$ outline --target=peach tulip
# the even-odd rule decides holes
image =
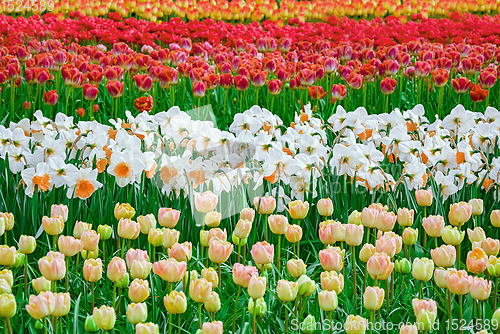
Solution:
[[[51,216],[59,216],[62,218],[63,222],[66,222],[68,220],[68,216],[69,210],[67,206],[62,204],[56,205],[57,204],[53,204],[51,207]]]
[[[80,240],[83,249],[89,251],[96,251],[98,248],[100,235],[95,232],[97,231],[91,230],[83,233],[82,234]]]
[[[212,239],[209,244],[209,248],[208,253],[209,258],[212,262],[220,264],[226,262],[233,250],[233,245],[227,241],[223,241],[219,239]]]
[[[476,300],[480,300],[482,301],[486,300],[490,297],[492,285],[492,282],[483,278],[479,277],[474,277],[473,280],[470,290],[471,297]]]
[[[425,207],[431,206],[433,201],[433,197],[432,190],[430,189],[428,190],[420,189],[415,191],[415,195],[418,206]]]
[[[473,250],[468,253],[466,262],[467,268],[469,272],[477,274],[481,274],[486,268],[488,262],[488,258],[486,254],[482,248],[474,248]]]
[[[426,233],[431,237],[440,237],[442,234],[445,226],[444,217],[438,215],[436,216],[423,217],[423,222],[422,224]]]
[[[285,231],[285,236],[287,240],[291,243],[295,243],[299,242],[302,238],[303,233],[302,229],[299,225],[291,224],[289,225],[288,226],[286,233]]]
[[[484,230],[480,227],[477,227],[472,230],[468,228],[467,231],[468,236],[471,243],[476,242],[478,242],[484,240],[486,237]]]
[[[258,275],[258,269],[252,266],[245,266],[239,263],[235,263],[232,270],[234,283],[245,288],[247,288],[249,283],[252,276],[257,275]]]
[[[135,210],[130,204],[126,203],[116,203],[114,210],[114,214],[116,219],[119,220],[123,218],[127,219],[131,219],[133,218],[135,214]]]
[[[0,245],[0,265],[7,266],[13,265],[15,263],[16,249],[14,246],[10,247],[6,245]]]
[[[250,297],[256,300],[264,296],[266,289],[267,280],[266,277],[260,277],[256,275],[252,275],[250,279],[247,290]]]
[[[300,200],[295,200],[288,203],[288,212],[291,218],[299,220],[304,219],[307,215],[309,209],[309,205],[308,201],[304,202]]]
[[[18,248],[19,252],[25,254],[29,254],[33,253],[36,248],[36,241],[34,237],[32,236],[21,235],[18,244]]]
[[[144,216],[140,215],[137,219],[137,223],[139,223],[141,227],[141,233],[146,234],[148,234],[151,229],[156,228],[156,220],[153,214],[148,214]]]
[[[203,303],[209,300],[212,290],[212,284],[205,279],[203,278],[194,278],[196,279],[192,279],[189,285],[189,292],[190,296],[194,301],[199,303]]]
[[[171,283],[180,281],[184,275],[186,271],[187,267],[187,263],[183,261],[179,262],[173,258],[169,258],[169,259],[156,262],[153,265],[153,272],[164,280]]]
[[[115,324],[116,318],[115,312],[114,308],[102,305],[100,308],[94,307],[92,317],[96,326],[100,329],[105,331],[113,329]]]
[[[158,223],[162,226],[168,228],[174,228],[177,224],[179,220],[181,212],[177,210],[169,208],[160,208],[158,212]]]
[[[95,282],[99,281],[102,277],[103,266],[102,263],[101,259],[97,258],[99,259],[89,259],[85,260],[83,268],[83,275],[85,280],[92,283]]]
[[[214,210],[218,202],[218,198],[213,192],[209,191],[205,191],[203,194],[195,193],[195,207],[197,211],[202,213],[206,213],[210,212]]]
[[[76,239],[80,239],[82,234],[87,231],[90,231],[92,228],[92,224],[87,223],[85,222],[77,221],[74,226],[73,231],[73,235]]]
[[[394,226],[397,219],[397,216],[392,212],[383,211],[378,214],[376,219],[375,222],[375,226],[378,230],[386,232],[392,230]]]
[[[62,233],[64,226],[64,222],[61,216],[50,217],[44,216],[42,219],[42,224],[44,229],[47,234],[52,235],[58,235]]]
[[[52,316],[59,317],[65,316],[69,313],[71,306],[71,300],[70,293],[55,293],[53,294],[54,300],[54,309],[51,314]]]
[[[212,282],[212,288],[215,289],[219,284],[219,278],[217,273],[214,268],[208,267],[210,268],[203,268],[201,272],[201,277],[207,279],[211,284]]]
[[[118,257],[113,257],[111,261],[109,263],[107,269],[107,276],[111,281],[115,282],[119,281],[124,278],[127,271],[127,269],[126,264],[124,260]]]
[[[450,209],[449,213],[450,223],[455,226],[463,225],[466,222],[471,218],[472,212],[472,206],[469,204],[465,202],[461,202],[457,203],[454,203],[450,205]]]
[[[133,260],[131,267],[129,268],[130,270],[130,276],[135,279],[137,278],[141,279],[145,279],[149,276],[152,266],[152,265],[149,261],[145,260],[135,260],[134,262]]]
[[[189,242],[185,242],[181,244],[179,243],[174,244],[171,248],[168,249],[168,254],[169,258],[173,258],[177,260],[178,261],[184,261],[188,262],[191,258],[192,254],[192,244]]]
[[[427,258],[415,258],[413,262],[412,272],[412,276],[417,280],[422,281],[429,281],[432,277],[434,270],[434,265],[433,261]]]
[[[338,306],[338,298],[336,292],[334,291],[322,290],[318,295],[318,300],[319,306],[323,311],[327,312],[331,312],[335,310]]]
[[[338,294],[337,295],[341,293],[343,291],[344,287],[344,278],[342,274],[338,274],[337,272],[333,271],[323,271],[320,276],[321,284],[321,288],[324,290],[330,291],[334,291]]]
[[[454,269],[450,269],[446,277],[447,287],[450,291],[452,293],[459,295],[463,295],[467,294],[470,290],[472,286],[473,281],[473,277],[468,275],[465,270],[460,270],[458,271]]]
[[[130,270],[134,261],[149,261],[149,257],[147,251],[140,249],[134,249],[132,248],[127,251],[125,258],[127,266]]]
[[[147,280],[138,279],[134,279],[131,283],[129,287],[128,295],[132,302],[137,303],[141,303],[146,300],[149,296],[150,293],[149,288],[149,284]]]
[[[168,229],[168,228],[164,230],[163,235],[163,247],[167,249],[171,248],[174,244],[178,243],[180,235],[180,231],[173,229]]]
[[[187,299],[185,295],[182,291],[179,291],[173,290],[163,298],[165,308],[169,314],[180,314],[184,313],[187,309]]]
[[[448,270],[446,269],[441,269],[437,268],[434,272],[434,280],[437,286],[441,288],[447,288],[447,284],[446,277],[448,274]]]
[[[354,315],[350,314],[352,315],[348,315],[344,324],[344,327],[346,334],[364,334],[368,325],[368,320],[358,315]]]
[[[329,198],[322,198],[324,199],[320,199],[317,203],[317,209],[320,216],[327,217],[332,215],[333,213],[333,203],[331,199]]]
[[[490,223],[495,227],[500,227],[500,210],[492,210],[491,214],[490,215]]]
[[[202,328],[201,334],[223,334],[223,323],[220,321],[215,321],[211,322],[207,322],[203,323]]]
[[[136,239],[139,235],[141,230],[141,228],[140,224],[135,222],[128,218],[121,218],[119,221],[117,231],[118,235],[122,238],[132,240]]]
[[[42,274],[47,280],[54,281],[59,280],[65,277],[66,271],[67,270],[64,256],[62,253],[50,251],[47,255],[43,257],[38,260],[39,269]]]
[[[58,239],[58,245],[59,251],[68,257],[71,257],[79,253],[82,249],[81,241],[71,236],[68,236],[60,235]]]
[[[383,253],[376,253],[367,261],[366,267],[368,272],[373,279],[383,280],[387,279],[392,272],[394,265],[390,258],[387,254]]]
[[[343,266],[343,255],[335,248],[330,246],[325,249],[319,251],[319,258],[321,265],[325,271],[338,271],[342,270]]]
[[[127,320],[132,324],[136,324],[145,322],[147,319],[148,314],[147,307],[146,303],[132,303],[127,306],[126,314],[127,316]]]
[[[365,243],[359,253],[359,257],[361,261],[367,263],[370,258],[376,251],[376,247],[371,244],[367,244],[369,243],[366,244]]]
[[[257,265],[264,265],[269,264],[273,262],[274,254],[274,245],[268,243],[268,242],[264,241],[262,242],[258,242],[253,245],[251,250],[251,254],[254,261]]]
[[[271,215],[269,216],[268,217],[268,221],[269,227],[272,233],[279,235],[285,234],[289,225],[287,217],[286,217],[282,215]]]
[[[287,268],[291,276],[295,278],[298,278],[303,275],[306,274],[306,266],[302,259],[289,259],[287,263]]]
[[[378,287],[373,287],[367,286],[363,296],[363,304],[365,308],[371,311],[374,311],[380,309],[383,303],[385,294],[385,290]]]
[[[431,256],[436,266],[445,268],[453,266],[455,264],[456,256],[456,250],[454,246],[450,245],[443,245],[439,247],[431,250]]]
[[[483,212],[483,200],[481,199],[470,199],[468,203],[472,208],[472,215],[477,216],[482,214]]]
[[[365,208],[362,210],[361,217],[361,222],[363,226],[370,228],[374,228],[376,223],[376,222],[379,212],[377,209]]]
[[[400,208],[398,209],[397,220],[399,225],[405,227],[410,227],[413,225],[414,219],[414,210],[412,209],[410,210],[406,208]]]
[[[240,219],[237,223],[233,232],[233,235],[240,239],[246,239],[250,233],[252,228],[252,222],[249,220]]]
[[[327,220],[320,223],[319,229],[318,232],[320,240],[323,244],[328,245],[334,244],[336,240],[334,239],[333,232],[333,225],[335,221],[331,220]]]
[[[44,318],[50,315],[54,311],[55,305],[55,301],[54,296],[52,292],[46,291],[48,292],[43,292],[36,296],[32,295],[29,298],[29,303],[25,307],[30,316],[34,319],[39,320]]]
[[[297,282],[292,282],[285,280],[279,280],[277,284],[276,291],[278,297],[281,301],[285,302],[289,302],[295,300],[296,297],[298,292],[298,286]]]
[[[240,211],[240,220],[247,220],[253,223],[255,216],[255,210],[252,208],[245,208]]]
[[[270,196],[265,196],[260,198],[258,197],[253,198],[255,208],[256,208],[259,214],[263,214],[268,215],[273,213],[276,208],[276,200],[274,197]]]

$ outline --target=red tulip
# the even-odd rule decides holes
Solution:
[[[250,73],[250,77],[252,85],[256,87],[261,87],[265,84],[268,74],[267,72],[258,70],[252,70]]]
[[[476,84],[471,83],[470,88],[470,95],[473,102],[480,102],[484,100],[485,100],[488,95],[488,90],[482,89],[481,85],[480,84],[474,85]]]
[[[459,94],[466,93],[468,90],[471,84],[470,80],[465,77],[459,77],[461,78],[452,79],[452,85],[455,92]]]
[[[220,81],[219,83],[222,88],[227,89],[231,88],[233,84],[233,78],[232,74],[228,73],[226,74],[222,74],[220,77]]]
[[[386,95],[392,94],[395,90],[397,83],[396,79],[388,78],[387,77],[381,80],[380,86],[382,93]]]
[[[324,98],[327,94],[327,92],[324,92],[324,90],[322,86],[318,86],[314,85],[312,87],[311,85],[308,89],[309,94],[312,99],[316,100]]]
[[[271,79],[271,80],[267,82],[268,90],[271,95],[277,95],[281,93],[283,82],[277,79]]]
[[[249,82],[247,77],[239,75],[238,75],[234,77],[234,82],[236,90],[241,91],[245,91],[249,86]]]
[[[197,81],[193,83],[193,96],[197,98],[200,98],[204,96],[206,91],[206,84],[201,81]]]
[[[334,84],[332,87],[332,95],[331,99],[336,101],[337,100],[342,100],[346,97],[347,93],[347,90],[345,86],[341,84]]]
[[[152,108],[154,104],[154,103],[153,99],[151,95],[146,96],[148,97],[141,97],[136,99],[134,103],[135,108],[139,111],[141,112],[146,111],[150,111]]]
[[[58,95],[56,90],[53,90],[49,91],[45,91],[44,94],[44,101],[46,105],[52,106],[56,104],[58,100]]]
[[[352,72],[347,78],[347,85],[351,88],[356,90],[361,88],[363,82],[363,78],[362,75]]]
[[[152,87],[152,79],[148,75],[142,74],[138,74],[134,76],[134,79],[137,87],[140,91],[145,92],[149,91]]]
[[[120,81],[109,81],[106,86],[108,92],[112,98],[117,98],[122,96],[124,88],[124,83],[118,82]]]
[[[88,100],[94,100],[97,98],[98,94],[98,86],[93,84],[85,84],[83,87],[83,94],[85,99]]]
[[[124,71],[122,67],[118,66],[107,66],[104,71],[104,75],[108,81],[121,81],[123,77]]]
[[[444,87],[447,83],[449,79],[449,73],[447,70],[443,69],[437,69],[433,71],[432,70],[431,76],[432,74],[432,80],[434,85],[438,87]]]

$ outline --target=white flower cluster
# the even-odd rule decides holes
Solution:
[[[287,199],[280,186],[289,184],[292,198],[303,199],[306,192],[311,190],[316,198],[316,188],[326,172],[355,177],[358,185],[372,190],[382,187],[389,189],[399,182],[405,182],[409,189],[424,187],[428,177],[433,177],[445,198],[455,193],[467,183],[482,182],[487,188],[500,181],[499,158],[495,157],[497,138],[500,133],[500,113],[490,106],[484,114],[471,112],[458,105],[442,120],[429,124],[421,104],[403,113],[397,109],[389,114],[368,115],[363,107],[347,113],[340,105],[326,123],[315,115],[308,104],[304,109],[295,114],[295,122],[288,127],[284,126],[280,118],[265,109],[255,106],[243,113],[236,115],[228,131],[218,129],[211,121],[195,120],[177,107],[154,115],[144,112],[134,117],[127,111],[127,120],[111,120],[111,126],[85,121],[74,123],[73,118],[59,113],[53,121],[43,116],[41,111],[36,111],[34,123],[26,119],[0,128],[0,158],[7,159],[11,173],[21,173],[27,195],[32,196],[35,191],[48,191],[55,187],[66,187],[68,197],[87,198],[102,185],[97,174],[106,172],[114,177],[119,187],[140,182],[143,177],[152,178],[156,175],[165,194],[184,190],[187,194],[190,187],[210,186],[216,194],[234,189],[251,180],[254,187],[262,185],[264,179],[280,187],[280,197]],[[391,175],[390,171],[397,170],[390,164],[402,164],[402,175]]]

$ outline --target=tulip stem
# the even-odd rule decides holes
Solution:
[[[68,270],[69,266],[69,257],[66,257],[66,266],[65,283],[65,292],[68,292],[69,279],[68,278],[69,274]]]
[[[264,219],[265,231],[265,241],[268,241],[268,230],[267,215],[264,215]]]
[[[374,311],[372,310],[370,310],[370,322],[369,326],[370,330],[370,334],[374,333],[373,332],[373,328],[374,324],[373,325],[374,319]]]
[[[237,263],[242,263],[240,262],[241,260],[241,246],[239,243],[238,247],[237,256]]]
[[[199,329],[202,329],[202,324],[201,313],[202,303],[198,303],[198,319]]]
[[[27,287],[27,274],[28,258],[28,254],[25,255],[24,270],[24,298],[26,299],[28,298]],[[496,289],[496,284],[495,287]],[[66,272],[67,274],[67,271]]]
[[[15,80],[11,80],[10,82],[11,86],[10,107],[10,119],[13,120],[14,118],[14,110],[15,102],[14,104],[15,98]]]
[[[283,303],[285,307],[285,334],[288,334],[288,311],[286,307],[286,302],[283,302]],[[234,327],[233,329],[233,334],[234,332]]]
[[[354,304],[355,306],[357,301],[357,297],[356,276],[356,263],[355,250],[355,246],[351,246],[351,253],[352,263],[353,281],[353,292],[354,300]]]
[[[388,315],[390,312],[389,313],[390,303],[390,298],[389,281],[390,277],[389,276],[385,283],[386,287],[386,301]]]
[[[53,249],[51,250],[56,251],[57,249],[56,250],[57,239],[57,235],[53,235]]]
[[[462,324],[463,314],[462,297],[463,299],[462,295],[459,295],[459,324]],[[463,332],[462,326],[460,326],[460,334],[464,333]]]
[[[113,286],[113,299],[112,301],[113,309],[115,309],[116,303],[116,291],[117,287],[116,286],[116,281]]]
[[[278,246],[277,253],[278,251],[277,256],[277,267],[279,273],[280,271],[280,259],[281,243],[281,234],[278,234]]]
[[[91,299],[92,311],[94,308],[94,282],[92,282],[90,283],[91,293]]]
[[[222,264],[218,263],[218,274],[219,282],[222,283],[221,276],[221,265]],[[221,284],[220,285],[221,287]]]
[[[419,281],[419,299],[422,299],[422,281]]]
[[[438,244],[437,237],[434,237],[435,248],[438,248]]]
[[[363,281],[363,290],[361,291],[365,291],[366,290],[367,278],[367,272],[366,263],[365,266],[363,278],[364,278]]]
[[[333,311],[330,311],[329,314],[329,327],[330,333],[333,333]]]
[[[497,304],[497,300],[498,284],[498,277],[495,277],[494,282],[494,293],[493,306],[493,310],[496,310]]]
[[[451,326],[452,322],[452,315],[451,302],[452,298],[450,290],[448,288],[448,326],[450,326]],[[448,332],[451,333],[451,331],[450,327],[448,327]]]
[[[168,333],[171,334],[172,332],[172,320],[173,316],[170,312],[169,314],[169,318]]]
[[[178,334],[182,333],[181,332],[181,314],[178,314]]]
[[[370,231],[371,233],[370,228],[371,227],[367,227],[366,242],[367,245],[369,242],[370,236]]]
[[[122,242],[121,253],[121,257],[123,260],[124,256],[125,240],[125,238],[122,238]]]
[[[238,304],[239,299],[242,289],[241,285],[238,286],[238,291],[236,296],[234,308],[233,317],[233,333],[235,333],[236,321],[237,306]]]
[[[254,310],[252,317],[252,333],[255,334],[256,332],[256,315],[257,313],[255,309]]]

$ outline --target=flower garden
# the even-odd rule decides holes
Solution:
[[[500,20],[497,1],[272,1],[17,1],[4,0],[0,9],[0,314],[3,333],[121,333],[126,334],[383,333],[500,333],[499,279],[500,275],[500,145]]]

